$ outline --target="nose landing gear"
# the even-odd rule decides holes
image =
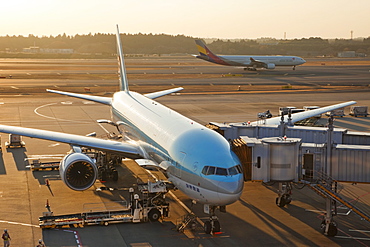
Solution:
[[[204,225],[204,230],[206,234],[208,234],[220,232],[220,224],[217,216],[211,216],[209,221],[206,221]]]
[[[209,209],[210,216],[208,220],[204,223],[204,230],[206,234],[214,234],[220,232],[221,229],[219,220],[218,219],[217,215],[215,215],[215,211],[217,207],[218,206],[210,206]],[[226,211],[225,207],[220,207],[220,211],[222,212],[226,212]]]

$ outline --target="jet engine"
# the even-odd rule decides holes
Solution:
[[[273,63],[268,63],[266,66],[267,69],[275,69],[275,64]]]
[[[82,153],[70,153],[64,157],[60,164],[59,169],[60,175],[64,183],[70,188],[77,191],[82,191],[87,189],[91,187],[96,181],[98,172],[97,167],[94,161],[88,156]]]

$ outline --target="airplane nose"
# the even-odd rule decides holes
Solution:
[[[242,174],[241,174],[236,177],[230,177],[225,179],[221,181],[219,181],[218,188],[219,188],[218,191],[219,193],[228,194],[238,194],[243,190],[244,182]]]
[[[237,194],[241,192],[243,188],[244,183],[240,180],[236,180],[238,181],[228,182],[220,182],[219,184],[219,188],[221,188],[219,192],[229,194]]]
[[[217,203],[221,205],[227,205],[233,203],[239,199],[243,189],[244,183],[242,176],[241,175],[241,179],[233,180],[232,182],[222,181],[219,182],[218,199]]]

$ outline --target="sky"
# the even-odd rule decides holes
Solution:
[[[200,38],[243,39],[254,39],[264,37],[295,39],[314,37],[329,38],[340,38],[349,39],[353,30],[353,37],[370,37],[370,0],[249,0],[105,0],[5,0],[1,2],[0,24],[0,36],[13,35],[20,35],[27,36],[31,34],[38,36],[54,36],[65,33],[69,35],[96,33],[116,33],[116,24],[119,25],[121,33],[132,33],[182,35]]]

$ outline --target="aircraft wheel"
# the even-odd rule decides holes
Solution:
[[[292,200],[292,199],[291,195],[287,194],[286,194],[282,197],[284,197],[285,203],[286,204],[290,204]]]
[[[276,205],[279,207],[283,207],[287,204],[286,203],[284,196],[280,198],[280,202],[279,199],[279,197],[276,198]]]
[[[211,227],[211,222],[210,221],[206,221],[204,224],[204,230],[206,234],[210,234],[212,230]]]
[[[159,210],[155,208],[154,208],[150,210],[148,214],[148,217],[151,222],[155,222],[158,221],[161,216],[161,214]]]
[[[338,231],[337,228],[336,224],[333,222],[331,223],[330,223],[328,231],[328,235],[329,237],[333,237],[336,236]]]
[[[213,221],[214,225],[213,232],[220,232],[220,224],[218,220],[214,220],[216,221]]]
[[[338,230],[335,222],[331,222],[329,225],[328,231],[327,234],[328,237],[333,237],[337,235]],[[325,234],[325,230],[326,226],[325,220],[323,220],[321,224],[321,230],[323,234]]]
[[[107,172],[106,171],[102,171],[101,174],[101,181],[106,181],[107,179]]]
[[[114,181],[118,181],[118,171],[115,169],[113,169],[112,172],[112,180]]]

